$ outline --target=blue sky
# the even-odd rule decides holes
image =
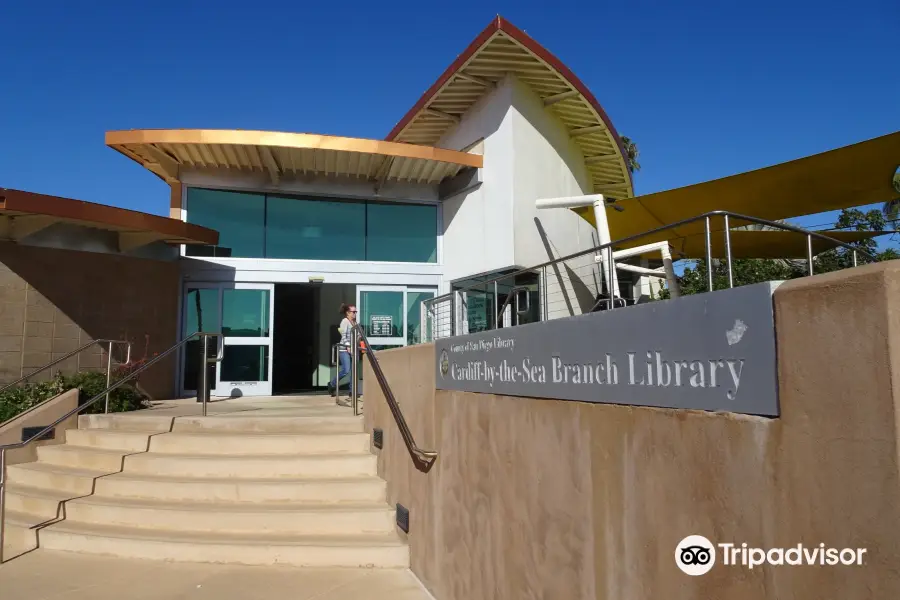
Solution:
[[[232,128],[294,131],[381,138],[495,14],[501,14],[552,51],[592,89],[620,132],[631,137],[640,145],[642,170],[634,177],[638,195],[735,174],[900,130],[899,1],[752,2],[455,2],[451,5],[417,2],[198,2],[189,0],[143,3],[100,0],[5,3],[0,9],[4,50],[0,55],[0,185],[166,214],[169,190],[159,179],[103,144],[105,130],[140,128]]]

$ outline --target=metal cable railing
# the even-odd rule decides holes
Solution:
[[[74,408],[55,420],[50,424],[21,441],[13,444],[0,445],[0,563],[2,565],[5,539],[5,500],[7,481],[7,451],[23,448],[42,437],[63,422],[97,403],[102,398],[106,397],[108,410],[108,394],[125,384],[181,348],[190,341],[199,337],[203,342],[203,358],[200,389],[197,394],[202,398],[203,406],[203,415],[206,416],[206,404],[208,397],[208,385],[205,374],[206,370],[205,365],[207,358],[207,347],[210,339],[221,335],[217,333],[198,332],[188,336],[148,361],[88,400]]]
[[[780,223],[727,211],[713,211],[666,225],[497,277],[486,279],[423,302],[424,341],[580,314],[583,308],[612,310],[635,302],[615,290],[628,290],[635,284],[629,270],[651,276],[639,283],[648,289],[631,291],[652,297],[663,290],[661,285],[654,291],[653,278],[665,279],[664,272],[621,264],[616,268],[614,249],[669,230],[703,221],[707,288],[711,292],[714,288],[712,245],[712,218],[723,218],[725,264],[728,288],[734,287],[731,235],[731,222],[754,223],[807,236],[807,274],[814,274],[814,241],[825,242],[824,246],[844,248],[851,253],[853,266],[857,265],[860,256],[872,261],[877,259],[864,250],[823,234],[785,223]],[[509,307],[515,307],[516,318],[511,320]],[[626,273],[627,277],[618,274],[620,269]]]

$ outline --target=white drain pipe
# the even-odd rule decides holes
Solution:
[[[597,234],[600,245],[609,244],[611,239],[606,211],[606,204],[603,194],[543,199],[536,200],[536,208],[540,209],[561,208],[571,209],[593,206]],[[662,257],[666,281],[672,298],[680,297],[680,291],[674,270],[669,242],[658,242],[615,252],[613,254],[613,268],[618,269],[615,265],[615,259],[619,259],[637,255],[650,251],[659,251]],[[609,277],[608,255],[602,251],[599,257],[603,279],[608,281]],[[615,297],[619,297],[619,288],[617,279],[612,282]]]
[[[605,200],[603,194],[594,194],[590,195],[539,199],[536,202],[536,209],[565,208],[569,209],[593,206],[598,241],[601,246],[611,242],[608,221],[606,213]],[[609,281],[610,268],[608,263],[609,255],[603,250],[600,256],[601,270],[603,279],[607,281],[608,289],[612,289],[614,298],[620,296],[617,278],[613,276],[613,282]],[[613,258],[613,272],[615,273],[615,262]]]

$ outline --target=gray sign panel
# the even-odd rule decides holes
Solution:
[[[475,334],[442,339],[436,342],[436,380],[438,389],[603,403],[723,411],[770,416],[778,416],[776,349],[772,293],[778,283],[764,283],[727,290]]]

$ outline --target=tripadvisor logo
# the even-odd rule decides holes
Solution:
[[[449,371],[449,359],[448,354],[446,349],[442,351],[440,359],[440,369],[442,377],[447,375]]]
[[[692,576],[704,575],[710,571],[717,562],[717,547],[722,566],[741,566],[751,570],[761,566],[799,566],[803,565],[830,566],[860,566],[864,564],[865,548],[830,548],[821,543],[817,546],[805,546],[801,544],[788,548],[774,548],[766,549],[751,547],[747,544],[725,543],[714,544],[704,536],[690,535],[682,540],[676,547],[675,555],[676,565],[685,573]]]

